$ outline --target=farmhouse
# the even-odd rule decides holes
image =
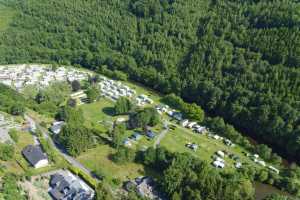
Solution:
[[[95,195],[95,194],[94,190],[90,187],[78,177],[72,174],[71,172],[67,171],[59,171],[59,172],[51,176],[49,193],[52,197],[55,200],[66,200],[70,199],[83,200],[92,200]]]
[[[45,155],[39,146],[27,145],[22,151],[23,156],[24,156],[29,163],[35,168],[38,168],[45,167],[49,164],[47,156]]]

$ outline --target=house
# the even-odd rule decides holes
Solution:
[[[54,200],[85,200],[91,200],[94,198],[95,194],[94,190],[78,177],[72,174],[71,172],[67,171],[60,171],[55,174],[51,176],[49,193]]]
[[[22,150],[23,157],[24,156],[29,163],[35,168],[37,168],[46,167],[49,163],[47,156],[43,153],[42,149],[39,146],[29,145]]]
[[[53,123],[50,129],[51,129],[51,132],[55,134],[59,134],[60,133],[62,128],[65,123],[64,121],[55,121],[57,122],[53,122]]]
[[[186,127],[188,125],[189,121],[188,119],[184,119],[186,120],[182,120],[180,124],[182,125],[180,126]]]

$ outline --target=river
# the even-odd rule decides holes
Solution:
[[[270,185],[257,182],[254,182],[255,194],[255,200],[261,200],[267,196],[271,194],[278,194],[292,197],[291,195],[286,192],[280,190]]]

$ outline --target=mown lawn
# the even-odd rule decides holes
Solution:
[[[86,104],[82,105],[79,107],[83,112],[83,113],[85,120],[85,125],[96,128],[102,131],[105,131],[110,128],[113,122],[113,121],[118,117],[114,116],[114,102],[104,98],[102,98],[98,101],[90,104]]]
[[[17,144],[15,144],[15,157],[13,160],[4,162],[5,161],[1,161],[1,164],[5,165],[6,171],[17,174],[21,174],[24,173],[24,170],[20,164],[21,163],[24,167],[28,167],[29,165],[23,156],[21,152],[24,147],[31,144],[34,144],[33,138],[31,134],[24,132],[20,132],[18,133],[19,137],[19,140]]]
[[[164,147],[173,152],[188,152],[202,160],[206,161],[210,163],[213,161],[212,157],[218,150],[225,151],[232,153],[240,157],[240,161],[243,163],[247,163],[255,167],[260,167],[255,164],[247,157],[242,153],[247,151],[238,146],[232,147],[227,146],[221,141],[210,138],[206,135],[200,135],[180,126],[177,126],[177,128],[168,132],[166,136],[162,140],[160,145]],[[235,170],[234,163],[235,165],[235,161],[225,156],[226,165],[225,170],[230,171]],[[192,143],[196,143],[198,145],[198,149],[196,152],[192,150],[185,146],[188,142]]]
[[[145,172],[143,165],[134,163],[131,163],[119,165],[110,160],[110,156],[115,153],[115,149],[112,148],[108,145],[100,145],[95,148],[91,149],[77,157],[77,160],[92,171],[95,171],[100,170],[101,172],[107,180],[120,179],[118,180],[123,181],[143,175]]]
[[[9,25],[9,24],[12,20],[16,12],[11,8],[9,8],[5,6],[0,3],[0,32],[6,30]]]

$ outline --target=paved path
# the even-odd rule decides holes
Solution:
[[[165,136],[169,130],[168,126],[168,122],[166,121],[164,124],[164,125],[166,129],[163,130],[156,139],[156,140],[153,145],[153,148],[155,148],[159,145],[161,141]]]
[[[36,127],[41,130],[42,133],[45,138],[49,140],[52,146],[68,161],[71,165],[76,167],[80,169],[87,174],[94,178],[98,181],[100,180],[96,177],[94,175],[90,170],[85,167],[79,162],[74,158],[72,156],[68,155],[64,147],[63,146],[58,144],[53,141],[49,134],[49,131],[43,127],[40,126],[38,120],[35,119],[27,115],[26,114],[25,118],[30,120],[31,122],[35,122]]]

